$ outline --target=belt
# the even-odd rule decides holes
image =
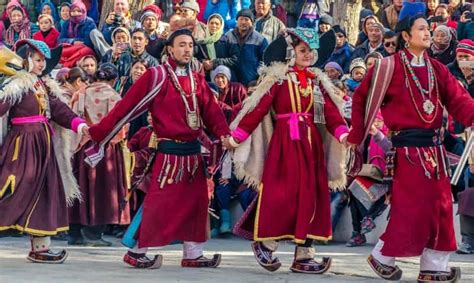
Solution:
[[[162,153],[181,156],[195,155],[201,153],[201,143],[197,140],[192,141],[188,142],[182,142],[170,140],[160,140],[158,144],[157,151]]]
[[[277,114],[276,117],[278,119],[282,119],[289,118],[288,122],[290,130],[290,134],[291,140],[300,140],[300,134],[298,124],[300,116],[301,117],[309,117],[313,116],[312,114],[308,113],[289,113],[287,114]]]
[[[438,129],[406,129],[408,130],[403,130],[393,133],[391,137],[392,145],[395,147],[423,147],[438,146],[442,144],[442,140],[440,134],[441,131]]]

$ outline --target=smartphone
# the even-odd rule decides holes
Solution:
[[[470,68],[474,70],[474,61],[459,61],[458,64],[460,68]]]
[[[120,43],[116,45],[118,46],[117,47],[124,51],[130,49],[130,44],[128,43]]]
[[[444,18],[441,16],[435,16],[431,18],[430,21],[431,22],[444,22]]]

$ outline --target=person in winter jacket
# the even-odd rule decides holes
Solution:
[[[56,48],[58,44],[59,33],[54,26],[54,22],[53,17],[47,14],[43,14],[38,17],[38,20],[40,31],[37,32],[33,34],[33,39],[45,42],[48,46],[50,48]]]

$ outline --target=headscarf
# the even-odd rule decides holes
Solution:
[[[432,52],[436,55],[437,54],[443,53],[445,51],[449,48],[452,37],[451,33],[450,28],[444,25],[439,25],[435,30],[433,34],[433,38],[434,37],[436,33],[441,32],[445,34],[446,35],[445,39],[445,43],[444,41],[441,46],[439,46],[435,43],[432,44],[431,47]]]
[[[17,40],[27,39],[31,38],[31,30],[30,23],[22,8],[16,6],[12,9],[21,12],[23,16],[23,20],[19,23],[13,23],[12,21],[9,27],[5,32],[5,36],[4,41],[7,46],[13,46],[15,43],[15,34],[19,34]]]
[[[44,1],[41,6],[40,14],[42,14],[42,11],[45,6],[49,6],[52,11],[51,17],[52,16],[54,20],[54,22],[58,22],[60,18],[59,17],[56,6],[51,2],[48,0]]]
[[[216,13],[214,14],[210,15],[207,23],[208,25],[206,28],[205,33],[206,34],[204,39],[198,43],[203,44],[207,45],[206,46],[209,58],[210,59],[212,60],[216,58],[216,52],[214,44],[222,37],[223,33],[224,25],[224,21],[221,15],[220,15]],[[221,22],[221,26],[220,29],[213,34],[211,36],[209,28],[209,23],[213,18],[217,18]]]
[[[69,19],[68,33],[68,37],[71,38],[75,38],[77,34],[77,29],[80,23],[81,23],[86,20],[87,16],[87,12],[86,7],[82,1],[78,0],[74,2],[73,2],[70,8],[70,13],[71,13],[73,9],[78,8],[81,10],[82,14],[81,16],[71,16],[70,21]]]

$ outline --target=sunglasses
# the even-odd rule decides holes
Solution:
[[[394,48],[396,46],[396,42],[392,41],[388,41],[384,43],[384,46],[387,47],[393,46]]]

